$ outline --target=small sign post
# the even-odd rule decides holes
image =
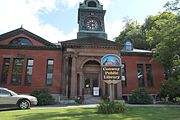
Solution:
[[[121,60],[119,56],[112,54],[108,54],[110,55],[104,55],[106,56],[102,57],[101,62],[101,77],[103,81],[110,85],[110,101],[113,101],[114,97],[114,84],[116,84],[120,82],[121,78]]]

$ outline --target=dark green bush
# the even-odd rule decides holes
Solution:
[[[139,88],[137,89],[132,92],[132,96],[130,96],[129,101],[130,104],[152,104],[153,102],[153,97],[149,94],[145,88]]]
[[[160,104],[173,105],[180,105],[180,97],[177,97],[175,98],[171,101],[160,101],[156,102],[156,104]]]
[[[163,80],[160,85],[159,92],[159,94],[161,98],[165,98],[168,97],[169,99],[167,100],[172,101],[173,101],[173,99],[177,98],[175,97],[180,97],[180,80],[176,80],[171,78],[172,79],[167,80]]]
[[[56,103],[55,102],[52,96],[47,88],[40,88],[42,89],[37,89],[33,91],[32,91],[30,95],[37,97],[38,103],[38,105],[48,105]]]
[[[179,104],[180,106],[180,97],[176,97],[175,99],[175,103]]]
[[[120,101],[114,102],[115,101],[110,102],[109,100],[105,100],[107,101],[102,101],[98,107],[98,113],[108,114],[119,113],[125,112],[127,109],[127,108],[123,102],[118,102]]]

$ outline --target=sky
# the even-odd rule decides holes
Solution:
[[[22,24],[23,28],[49,41],[53,43],[57,43],[59,41],[63,41],[77,38],[78,27],[77,18],[79,3],[85,0],[0,0],[0,34],[8,32],[21,27]],[[150,15],[156,15],[160,12],[164,11],[163,6],[169,0],[99,0],[103,7],[106,11],[105,18],[105,30],[108,35],[108,40],[113,40],[113,38],[117,37],[124,28],[125,24],[124,20],[125,18],[132,19],[142,24],[146,18]]]

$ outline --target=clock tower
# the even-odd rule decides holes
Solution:
[[[103,5],[100,4],[98,0],[84,0],[84,2],[82,3],[80,3],[78,11],[78,16],[79,32],[77,34],[77,38],[91,37],[95,37],[107,39],[107,34],[105,32],[104,20],[104,16],[106,11],[104,10],[103,9]]]

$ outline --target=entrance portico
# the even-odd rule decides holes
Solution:
[[[64,68],[63,70],[65,74],[62,77],[64,78],[63,82],[62,80],[63,94],[69,98],[75,97],[78,96],[83,96],[85,95],[92,96],[94,87],[95,87],[96,90],[100,88],[100,92],[99,96],[108,96],[108,88],[105,84],[101,79],[101,66],[100,62],[102,57],[107,54],[115,54],[119,56],[120,54],[120,46],[118,43],[108,40],[107,39],[107,35],[105,31],[104,17],[106,12],[107,11],[103,9],[103,5],[97,0],[83,0],[85,1],[79,4],[78,14],[78,18],[79,30],[77,34],[77,39],[70,40],[62,42],[61,42],[63,51],[64,59],[63,58]],[[120,95],[122,91],[121,85],[117,85],[116,90],[116,97]],[[120,86],[120,92],[118,91]]]
[[[72,41],[67,41],[62,44],[66,47],[63,52],[64,60],[63,58],[64,67],[63,71],[66,73],[62,76],[64,78],[64,82],[62,83],[62,87],[64,87],[63,92],[64,95],[69,98],[73,98],[79,96],[90,96],[94,97],[93,94],[93,90],[94,86],[99,88],[99,97],[104,96],[109,96],[109,94],[108,85],[102,81],[101,76],[101,59],[104,55],[109,54],[115,54],[119,56],[119,49],[116,43],[110,41],[105,39],[93,38],[85,38],[81,40],[81,44],[75,45],[77,44],[73,44],[72,46],[71,42],[75,43],[80,41],[79,39],[76,39]],[[121,95],[122,90],[121,85],[117,85],[117,87],[115,87],[115,96],[120,97]],[[84,42],[82,41],[86,41],[86,43]]]

